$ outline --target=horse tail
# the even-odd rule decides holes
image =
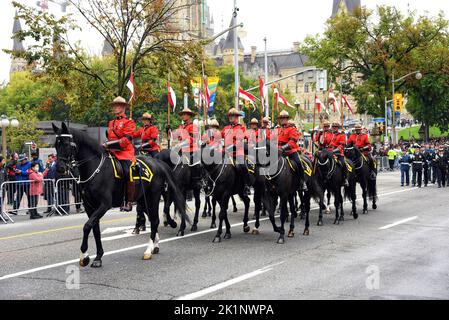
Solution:
[[[316,176],[312,176],[312,177],[310,180],[310,184],[311,190],[310,188],[311,193],[311,197],[318,203],[320,203],[320,201],[324,199],[324,191],[322,187],[320,185]]]
[[[169,189],[171,190],[170,197],[172,197],[175,207],[183,218],[191,225],[191,221],[189,217],[186,212],[186,203],[181,191],[176,183],[175,183],[172,172],[168,164],[162,161],[158,161],[160,169],[163,173],[168,184]]]

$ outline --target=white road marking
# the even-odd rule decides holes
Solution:
[[[108,228],[104,230],[101,234],[103,235],[115,233],[130,230],[128,229],[132,229],[136,226],[133,225],[132,226],[114,227]]]
[[[273,265],[251,272],[230,280],[223,282],[202,290],[186,295],[180,297],[175,300],[193,300],[204,296],[209,294],[220,290],[238,283],[260,275],[270,271],[276,266],[283,264],[285,262],[280,262],[280,263]]]
[[[117,235],[104,238],[102,238],[102,242],[106,242],[111,241],[128,238],[132,237],[136,237],[138,235],[133,235],[132,232],[134,230],[127,230],[125,234]],[[149,229],[148,231],[140,232],[140,235],[150,234],[151,232]]]
[[[413,217],[401,220],[396,222],[392,224],[387,225],[383,227],[379,228],[379,230],[384,230],[392,228],[399,225],[404,224],[411,221],[418,219],[418,216],[414,216],[416,217]]]
[[[7,275],[0,277],[0,281],[21,276],[24,275],[34,273],[41,271],[59,267],[72,264],[80,262],[76,259],[63,262],[48,265],[19,272]],[[159,243],[161,244],[201,235],[209,233],[216,232],[216,229],[208,229],[206,230],[186,235],[183,237],[174,237],[162,240]],[[138,245],[117,250],[104,253],[104,256],[107,256],[134,250],[144,248],[146,248],[148,244]],[[407,189],[388,193],[380,194],[379,197],[387,196],[399,193],[407,192],[419,189],[417,188],[410,188],[412,189]],[[242,223],[238,223],[230,226],[233,228],[243,225],[243,221]],[[269,218],[260,219],[260,222],[269,220]],[[250,224],[255,223],[255,220],[247,222]],[[319,207],[315,207],[310,209],[315,211]],[[344,202],[348,204],[348,201]]]

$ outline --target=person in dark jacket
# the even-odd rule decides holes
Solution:
[[[14,153],[11,157],[10,161],[6,164],[6,168],[8,176],[8,181],[13,182],[17,181],[16,180],[16,172],[15,172],[19,157],[17,153]],[[8,204],[12,206],[14,204],[15,200],[15,196],[17,189],[16,183],[12,183],[7,185],[7,198]]]
[[[7,181],[7,174],[6,163],[5,159],[1,156],[0,157],[0,187],[2,188],[1,193],[2,191],[2,194],[0,198],[0,208],[2,208],[2,204],[5,197],[5,194],[6,188],[2,187],[2,184]]]
[[[407,151],[407,153],[399,158],[399,161],[401,173],[401,184],[402,188],[406,183],[406,187],[410,185],[410,172],[411,164],[412,160],[410,155]]]
[[[54,186],[56,175],[56,165],[55,156],[51,154],[52,155],[49,155],[43,175],[45,180],[46,180],[44,184],[44,197],[47,201],[48,207],[47,211],[43,213],[48,213],[48,214],[52,212],[54,203]]]
[[[16,200],[14,204],[14,210],[10,213],[17,215],[17,210],[19,209],[22,199],[24,193],[27,197],[28,205],[29,208],[31,203],[30,199],[29,188],[30,190],[30,185],[28,181],[29,179],[29,173],[31,170],[31,164],[25,154],[19,157],[19,162],[16,167],[16,181],[18,181],[17,187],[17,191]]]

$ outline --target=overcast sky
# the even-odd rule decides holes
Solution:
[[[237,4],[240,9],[238,18],[239,22],[243,22],[246,35],[242,40],[246,51],[249,51],[251,46],[257,46],[258,50],[262,50],[264,45],[263,38],[267,36],[269,49],[286,49],[292,47],[293,42],[303,40],[305,36],[322,32],[324,28],[324,23],[331,14],[333,0],[277,0],[273,1],[265,0],[237,0]],[[421,14],[427,13],[434,15],[442,10],[449,18],[449,0],[372,0],[366,1],[362,0],[362,4],[370,8],[374,8],[378,5],[394,5],[406,13],[408,9],[417,11]],[[12,47],[11,33],[13,24],[14,11],[11,0],[0,0],[0,45],[0,49]],[[217,33],[230,25],[234,0],[207,0],[215,21],[215,29]],[[93,32],[83,32],[80,37],[84,47],[91,53],[98,55],[102,47],[102,40]],[[9,79],[10,57],[1,51],[0,56],[0,83]],[[37,0],[21,0],[21,2],[34,6]],[[51,4],[51,9],[57,11],[57,7]]]

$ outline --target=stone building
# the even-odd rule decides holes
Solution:
[[[23,52],[25,51],[24,46],[22,40],[15,36],[18,32],[22,31],[22,28],[21,23],[18,17],[17,16],[17,11],[14,19],[12,32],[13,36],[13,45],[12,50],[18,52]],[[10,70],[10,74],[21,71],[24,71],[27,67],[27,63],[25,59],[16,57],[12,57],[11,65]]]

